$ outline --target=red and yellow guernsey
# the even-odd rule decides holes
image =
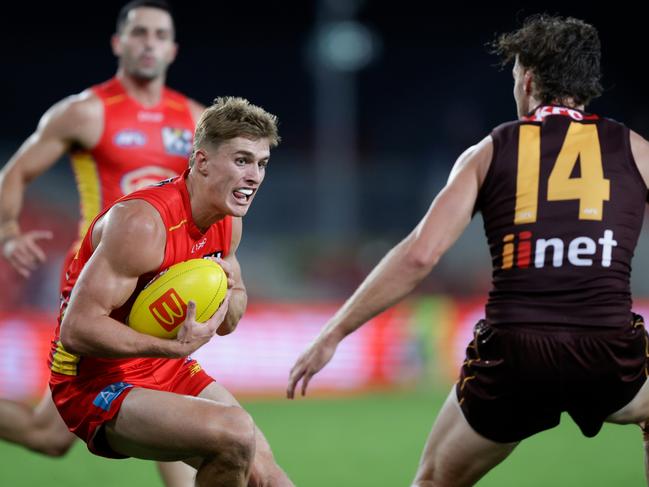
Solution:
[[[137,199],[147,201],[158,211],[166,228],[166,241],[164,258],[159,268],[148,274],[140,276],[136,288],[124,305],[112,312],[110,316],[116,320],[124,323],[138,294],[153,277],[174,264],[192,259],[213,256],[225,257],[229,254],[232,236],[232,220],[229,216],[211,225],[204,233],[194,224],[192,217],[190,201],[185,180],[189,170],[184,175],[135,192],[121,198],[119,202]],[[74,286],[83,268],[90,258],[94,250],[92,243],[92,230],[96,221],[109,210],[105,209],[91,224],[88,232],[84,238],[77,254],[67,269],[65,284],[62,289],[60,315],[49,355],[49,365],[52,372],[51,383],[60,383],[64,381],[90,379],[100,376],[109,378],[114,376],[118,382],[121,373],[138,369],[143,375],[152,374],[163,366],[168,370],[174,367],[181,367],[186,359],[157,359],[147,358],[107,359],[92,357],[84,357],[69,353],[63,347],[60,341],[60,326]],[[167,307],[173,313],[178,304],[170,301]]]
[[[72,168],[77,182],[80,199],[81,220],[80,225],[80,239],[84,235],[93,218],[119,198],[145,186],[179,175],[185,170],[192,147],[194,124],[187,98],[183,95],[165,87],[159,103],[152,107],[145,107],[129,96],[118,78],[113,78],[90,89],[102,101],[104,108],[104,126],[102,135],[97,145],[89,150],[76,150],[71,155]]]

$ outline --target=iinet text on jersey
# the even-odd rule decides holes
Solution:
[[[531,266],[532,256],[535,258],[533,264],[535,268],[543,268],[546,264],[546,252],[552,252],[552,267],[563,267],[566,255],[569,263],[575,266],[592,266],[594,261],[591,257],[598,255],[598,246],[601,246],[601,267],[610,267],[613,247],[617,246],[613,231],[608,229],[604,231],[603,236],[596,241],[586,236],[579,236],[567,242],[557,237],[532,240],[533,234],[529,231],[524,231],[517,234],[510,233],[503,237],[502,265],[501,269],[505,270],[515,268],[527,268]]]

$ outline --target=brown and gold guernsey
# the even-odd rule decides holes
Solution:
[[[630,284],[631,262],[642,224],[647,191],[631,153],[628,129],[620,123],[577,110],[558,106],[541,106],[524,119],[499,126],[492,133],[494,151],[492,161],[478,198],[477,209],[482,212],[493,265],[493,283],[486,309],[486,320],[491,323],[541,323],[583,326],[624,326],[632,320]]]

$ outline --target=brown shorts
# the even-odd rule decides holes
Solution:
[[[559,424],[561,412],[567,411],[586,437],[595,436],[608,416],[629,403],[646,381],[648,367],[647,347],[649,343],[642,317],[635,314],[633,322],[622,328],[581,328],[539,324],[526,324],[488,325],[482,320],[475,325],[473,338],[466,350],[466,359],[462,366],[456,390],[458,400],[465,417],[474,430],[488,439],[498,442],[515,442]]]

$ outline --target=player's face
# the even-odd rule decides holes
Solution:
[[[213,202],[214,208],[217,212],[239,217],[245,216],[264,178],[270,155],[269,141],[265,138],[254,140],[243,137],[236,137],[220,144],[217,148],[207,152],[208,170],[209,201]]]
[[[524,73],[525,71],[519,62],[518,58],[517,56],[512,72],[514,80],[514,86],[513,93],[517,107],[517,114],[520,119],[529,113],[529,98],[526,93],[524,85],[525,81],[525,77]]]
[[[174,59],[177,51],[177,46],[174,41],[174,31],[172,19],[168,13],[159,9],[147,7],[140,7],[130,11],[121,32],[113,37],[113,51],[119,59],[120,67],[124,69],[127,74],[137,79],[146,80],[152,80],[164,75],[168,67]]]

